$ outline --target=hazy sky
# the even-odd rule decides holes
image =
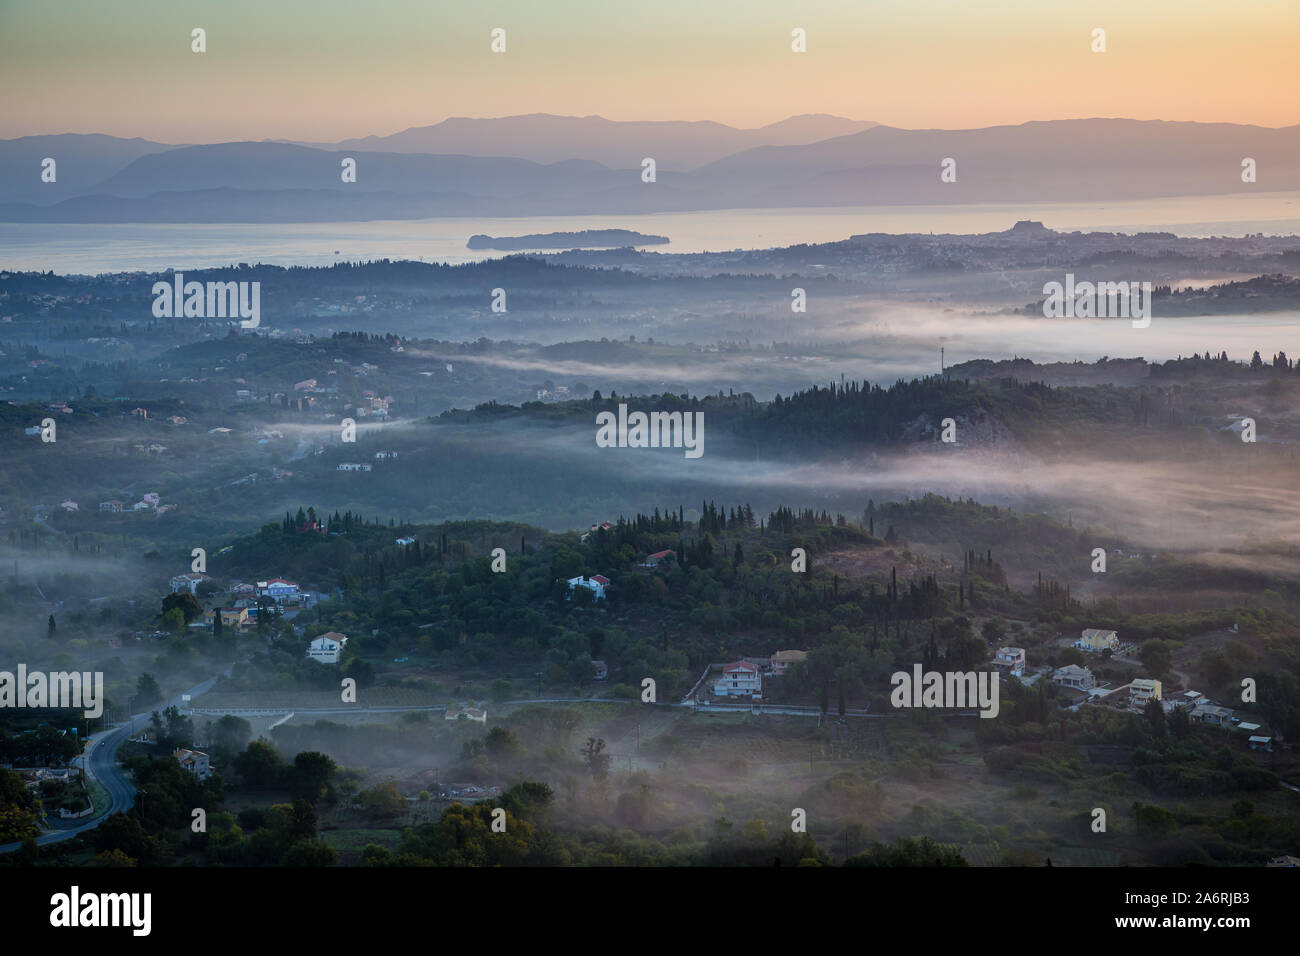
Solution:
[[[540,112],[622,119],[711,119],[739,126],[757,126],[795,114],[821,112],[912,128],[965,128],[1044,119],[1100,116],[1289,125],[1300,122],[1300,0],[1000,0],[367,0],[112,0],[0,0],[0,137],[62,132],[101,132],[173,142],[276,138],[324,141],[427,125],[451,116],[495,116]],[[789,35],[796,26],[807,30],[808,53],[792,54]],[[490,29],[507,30],[507,53],[490,53]],[[207,29],[207,53],[190,52],[190,30]],[[1105,28],[1108,52],[1091,53],[1091,31]]]

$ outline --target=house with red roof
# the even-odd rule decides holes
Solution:
[[[592,601],[599,600],[606,598],[605,591],[612,581],[603,575],[595,575],[590,578],[580,576],[568,580],[570,599],[575,588],[580,587],[586,588],[592,592]]]
[[[713,692],[715,697],[726,697],[730,696],[750,698],[761,698],[761,675],[758,665],[742,659],[723,666],[722,677],[714,682]]]

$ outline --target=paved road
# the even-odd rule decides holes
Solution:
[[[112,802],[106,813],[98,814],[86,822],[73,827],[51,831],[37,837],[37,845],[45,845],[62,841],[97,827],[110,815],[128,810],[134,806],[136,787],[117,765],[116,756],[121,744],[130,737],[133,731],[147,725],[152,712],[131,715],[130,720],[91,736],[81,758],[88,776],[98,781],[109,793]],[[216,675],[182,693],[196,696],[208,690],[218,680]],[[181,694],[157,707],[160,711],[172,706],[181,706]],[[20,843],[0,844],[0,853],[12,852],[20,847]],[[222,673],[229,675],[232,665]]]

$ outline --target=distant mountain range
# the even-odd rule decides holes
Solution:
[[[822,114],[796,116],[756,129],[740,129],[714,122],[651,121],[641,122],[612,121],[598,116],[570,117],[542,113],[499,118],[451,118],[435,125],[411,128],[388,136],[371,136],[334,143],[301,143],[323,149],[380,152],[502,156],[529,159],[544,165],[578,157],[617,169],[637,166],[644,157],[654,157],[660,170],[687,171],[757,146],[801,145],[859,132],[878,124]]]
[[[799,116],[754,131],[713,123],[630,123],[542,114],[483,120],[453,119],[428,127],[325,146],[266,141],[179,146],[98,135],[34,136],[0,142],[0,222],[284,222],[474,216],[625,214],[726,208],[1085,200],[1094,201],[1236,192],[1300,190],[1300,125],[1276,129],[1253,126],[1108,119],[1046,121],[970,130],[906,130],[826,116]],[[41,159],[57,159],[57,183],[41,182]],[[1257,183],[1242,183],[1242,160],[1248,156],[1257,162]],[[948,157],[956,161],[956,182],[941,182],[940,163]],[[646,156],[656,159],[656,182],[643,183],[641,163]],[[356,182],[344,183],[339,173],[346,157],[356,161]]]

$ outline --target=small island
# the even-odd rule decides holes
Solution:
[[[585,230],[578,232],[558,232],[511,237],[493,237],[481,234],[471,236],[467,244],[470,249],[516,250],[527,249],[549,249],[614,248],[669,243],[669,238],[664,236],[648,235],[626,229],[607,229],[603,230]]]

